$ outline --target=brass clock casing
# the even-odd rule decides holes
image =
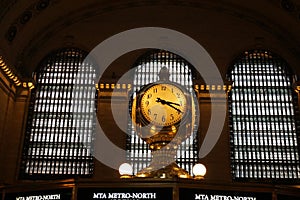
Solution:
[[[178,166],[175,161],[176,154],[178,147],[184,140],[190,136],[193,131],[194,124],[196,119],[195,111],[196,109],[194,99],[191,94],[182,86],[176,83],[166,80],[168,81],[160,81],[147,85],[141,89],[133,99],[131,107],[131,117],[138,135],[148,144],[153,156],[152,160],[149,166],[138,172],[137,177],[149,177],[168,178],[175,177],[186,178],[190,177],[187,171]]]
[[[132,105],[132,120],[140,137],[150,145],[150,149],[157,149],[157,146],[161,146],[161,143],[166,144],[173,140],[175,136],[178,138],[178,144],[180,144],[179,138],[183,139],[186,138],[186,130],[188,133],[191,128],[191,120],[193,113],[191,108],[193,104],[189,93],[180,85],[176,83],[168,81],[158,82],[147,85],[143,88],[141,90],[134,99]],[[180,126],[183,131],[179,131]]]
[[[149,166],[141,170],[136,176],[139,177],[168,177],[166,178],[175,177],[188,178],[190,175],[183,169],[178,166],[175,161],[176,153],[179,145],[192,134],[195,121],[195,102],[190,93],[182,86],[176,83],[169,81],[160,81],[144,86],[137,94],[135,98],[133,98],[131,108],[131,116],[136,130],[140,138],[144,140],[148,144],[153,156],[152,160]]]
[[[180,122],[182,118],[186,115],[187,107],[187,99],[184,92],[178,87],[173,84],[165,83],[155,84],[147,88],[143,93],[140,100],[140,105],[141,113],[146,121],[154,125],[163,127],[170,126],[174,125]]]

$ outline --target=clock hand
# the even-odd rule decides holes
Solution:
[[[181,113],[183,112],[179,109],[170,104],[167,103],[165,104],[173,108],[180,113]]]
[[[162,104],[166,104],[170,105],[173,104],[179,106],[180,106],[180,104],[168,101],[164,100],[160,98],[157,98],[156,102],[161,102]]]
[[[160,98],[157,98],[156,102],[160,102],[161,103],[164,105],[165,104],[171,107],[177,111],[181,113],[183,112],[179,109],[173,106],[172,104],[176,105],[180,105],[180,104],[167,101],[164,100]]]

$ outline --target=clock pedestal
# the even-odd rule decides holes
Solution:
[[[176,127],[172,126],[173,127],[166,128],[166,127],[159,131],[154,133],[152,131],[152,136],[148,137],[144,138],[143,133],[146,129],[140,132],[140,137],[148,143],[150,148],[152,152],[152,160],[149,166],[143,169],[137,173],[136,177],[140,177],[163,178],[171,178],[175,177],[182,178],[189,178],[191,177],[187,171],[181,168],[176,164],[175,159],[177,152],[178,147],[181,143],[183,139],[187,137],[190,134],[179,134]],[[144,133],[149,136],[149,131],[148,133]],[[187,126],[187,127],[189,131],[189,126]],[[181,135],[185,135],[182,138]],[[152,130],[147,130],[150,131]]]
[[[156,151],[152,152],[153,158],[150,164],[147,168],[142,169],[141,171],[137,173],[136,177],[142,177],[161,178],[171,178],[175,177],[184,178],[190,178],[190,177],[189,173],[185,170],[181,168],[174,162],[174,158],[176,155],[176,151],[168,149],[170,150],[164,150]]]

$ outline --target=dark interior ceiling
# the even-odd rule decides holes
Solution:
[[[52,51],[62,47],[73,46],[89,51],[106,39],[113,35],[129,29],[141,27],[162,27],[172,29],[188,35],[200,43],[209,53],[223,74],[232,60],[244,50],[263,47],[280,54],[292,67],[296,74],[300,75],[300,33],[300,0],[253,0],[249,1],[233,0],[122,0],[118,1],[106,0],[0,0],[0,53],[9,65],[14,67],[23,77],[30,77],[32,73],[37,67],[42,58]],[[114,71],[122,68],[121,73],[130,67],[139,53],[132,53],[128,56],[123,56],[122,61],[116,61]]]

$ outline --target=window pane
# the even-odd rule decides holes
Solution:
[[[94,80],[96,75],[92,63],[88,61],[83,63],[86,53],[77,49],[65,49],[49,56],[42,62],[40,69],[36,74],[36,89],[32,94],[23,152],[21,171],[21,176],[26,177],[35,177],[37,175],[46,177],[52,175],[89,175],[93,173],[92,143],[96,117],[95,110],[95,98],[96,93]]]
[[[294,95],[292,85],[292,77],[288,70],[285,62],[278,57],[267,51],[250,51],[246,53],[237,60],[229,74],[232,84],[232,89],[229,96],[230,102],[229,108],[231,124],[231,148],[232,154],[231,158],[232,164],[232,173],[234,178],[246,178],[255,179],[259,178],[282,179],[293,179],[300,178],[299,152],[298,147],[296,123],[294,112],[294,103],[297,103],[297,99]]]

